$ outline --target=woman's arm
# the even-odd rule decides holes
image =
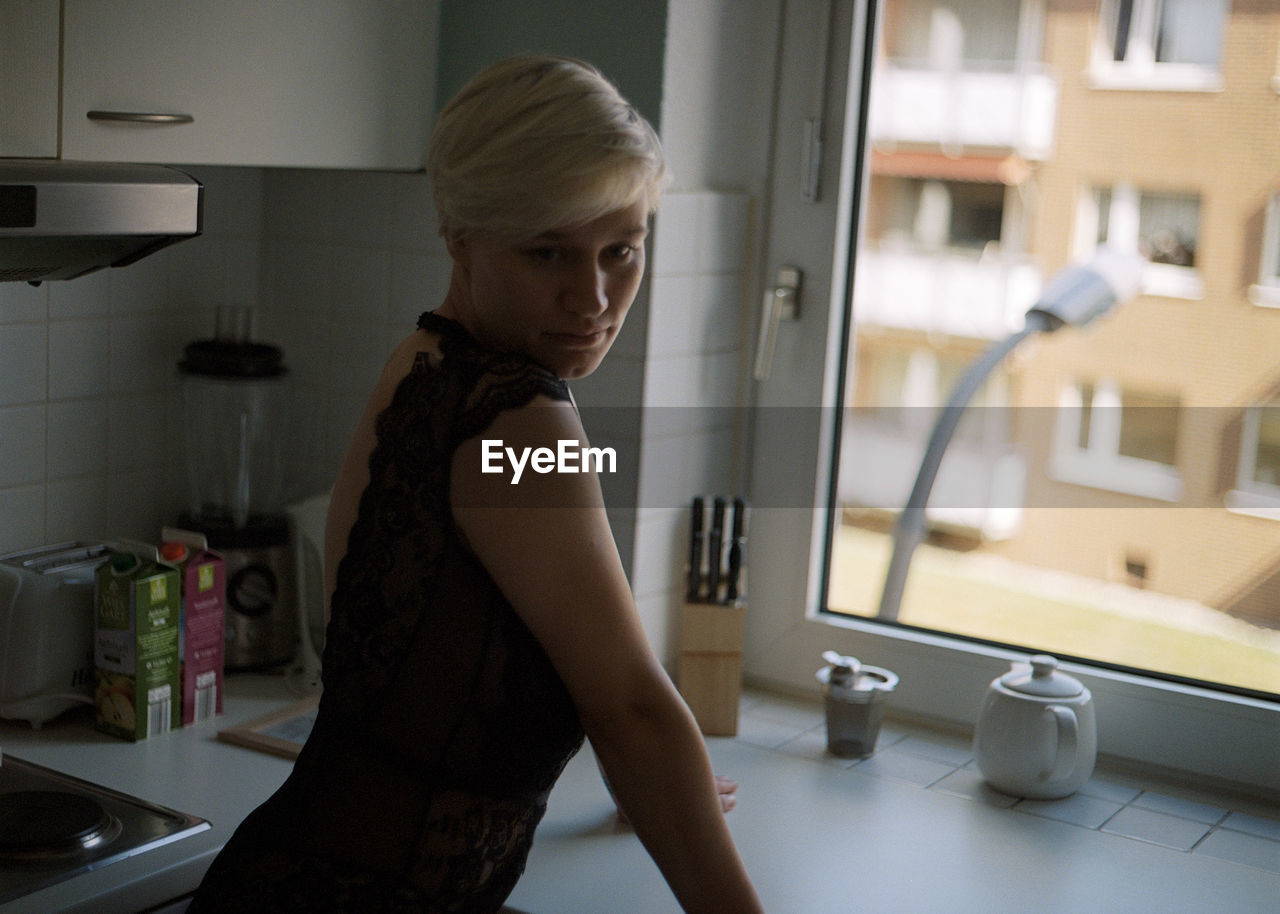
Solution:
[[[690,912],[757,911],[762,910],[728,831],[707,753],[694,719],[647,643],[617,551],[594,473],[533,473],[528,466],[515,485],[511,473],[482,473],[483,440],[496,440],[522,454],[522,448],[555,447],[560,439],[586,444],[578,417],[570,404],[540,397],[526,407],[502,413],[484,434],[461,445],[453,460],[451,490],[455,519],[464,537],[545,650],[573,698],[581,720],[619,802],[684,909]]]

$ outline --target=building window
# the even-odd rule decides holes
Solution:
[[[1200,215],[1200,197],[1194,194],[1145,191],[1128,184],[1119,184],[1109,188],[1096,188],[1082,199],[1079,221],[1080,236],[1077,242],[1078,254],[1085,257],[1098,245],[1106,243],[1120,248],[1139,251],[1149,262],[1143,276],[1143,291],[1148,294],[1179,298],[1198,299],[1203,296],[1203,283],[1198,270],[1197,249]]]
[[[1274,194],[1268,201],[1260,258],[1261,265],[1258,282],[1249,289],[1250,302],[1263,307],[1280,307],[1280,194]]]
[[[1182,494],[1182,482],[1176,464],[1179,412],[1179,399],[1163,394],[1123,389],[1112,381],[1071,384],[1063,392],[1058,415],[1056,440],[1051,470],[1053,477],[1061,481],[1165,501],[1178,501]]]
[[[1102,0],[1094,69],[1095,82],[1101,87],[1144,88],[1185,90],[1222,88],[1219,74],[1224,25],[1229,11],[1229,0]]]
[[[929,179],[887,177],[876,180],[876,195],[883,203],[883,221],[876,228],[884,240],[927,249],[947,248],[981,252],[989,246],[1000,242],[1005,200],[1005,185],[978,182],[944,181]]]
[[[1267,402],[1249,407],[1245,410],[1242,423],[1240,455],[1235,489],[1228,496],[1228,506],[1236,510],[1280,519],[1280,396]]]

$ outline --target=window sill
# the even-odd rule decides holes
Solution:
[[[1182,499],[1184,487],[1180,475],[1175,469],[1157,463],[1132,458],[1114,457],[1105,459],[1089,456],[1077,451],[1069,451],[1055,455],[1049,469],[1050,477],[1057,481],[1165,502],[1176,503]]]
[[[1117,64],[1108,66],[1095,65],[1087,74],[1089,88],[1101,90],[1187,92],[1221,92],[1224,88],[1224,81],[1220,72],[1199,67],[1167,64],[1136,67]]]
[[[1195,268],[1165,264],[1148,264],[1143,268],[1141,284],[1142,294],[1168,298],[1191,300],[1199,300],[1204,298],[1204,280]]]
[[[1255,306],[1267,308],[1280,308],[1280,285],[1268,283],[1261,283],[1250,286],[1248,293],[1249,301]]]
[[[1266,519],[1280,521],[1280,496],[1272,495],[1255,491],[1237,489],[1227,492],[1225,499],[1227,509],[1233,513]]]

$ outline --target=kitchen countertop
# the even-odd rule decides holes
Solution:
[[[768,910],[783,914],[855,910],[895,912],[1111,912],[1273,912],[1280,909],[1280,841],[1275,841],[1276,865],[1253,866],[1023,812],[894,777],[920,761],[891,742],[921,740],[884,732],[874,758],[855,766],[824,757],[811,717],[804,718],[805,734],[780,751],[757,744],[760,721],[745,717],[737,739],[714,738],[707,741],[716,770],[740,780],[739,806],[729,815],[730,827]],[[238,674],[229,678],[226,712],[221,718],[134,745],[93,731],[87,715],[70,713],[37,731],[13,722],[0,724],[3,752],[209,819],[211,830],[66,881],[4,907],[0,911],[137,911],[189,893],[241,818],[273,791],[289,771],[289,761],[215,740],[218,730],[272,711],[295,699],[280,677]],[[523,876],[509,902],[512,908],[540,914],[625,910],[630,914],[679,911],[662,878],[630,829],[619,824],[588,747],[571,762],[554,792]]]
[[[739,805],[728,816],[732,833],[767,910],[787,914],[866,911],[918,914],[977,914],[1081,912],[1256,914],[1280,911],[1280,874],[1159,846],[921,788],[905,781],[856,774],[851,770],[758,747],[733,739],[710,739],[709,748],[715,770],[740,780]],[[568,767],[552,798],[522,879],[507,903],[515,909],[542,914],[624,910],[631,914],[674,914],[681,911],[633,833],[618,824],[589,752],[585,749]]]

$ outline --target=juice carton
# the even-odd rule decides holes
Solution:
[[[96,677],[95,701],[98,730],[134,741],[165,733],[181,725],[178,636],[180,605],[180,583],[178,569],[160,560],[158,550],[144,544],[111,544],[111,556],[95,572],[95,609],[94,654]]]
[[[182,721],[185,726],[222,714],[224,659],[224,625],[226,578],[225,561],[220,555],[208,549],[205,534],[167,527],[162,532],[161,556],[179,568],[181,583],[181,617],[179,638],[182,693]]]

